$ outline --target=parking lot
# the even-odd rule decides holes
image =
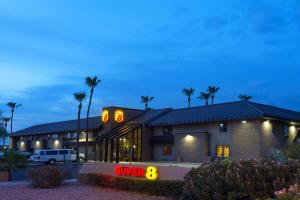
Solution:
[[[82,164],[68,162],[66,163],[56,163],[55,166],[57,166],[66,177],[68,179],[73,179],[77,177],[78,172],[82,165]],[[27,179],[27,174],[28,170],[32,169],[39,168],[46,165],[43,163],[29,163],[27,167],[25,169],[21,169],[13,170],[11,174],[12,181],[28,180]]]

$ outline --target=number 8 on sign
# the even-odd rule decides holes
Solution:
[[[147,167],[146,172],[146,179],[151,180],[156,180],[158,177],[157,168],[155,167],[149,166],[151,167]]]

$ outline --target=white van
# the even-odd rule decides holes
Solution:
[[[57,162],[76,161],[76,151],[75,151],[71,149],[49,149],[47,150],[39,150],[35,151],[34,155],[31,156],[30,160],[34,162],[44,163],[48,163],[53,165]],[[80,160],[83,160],[82,154],[80,154]]]

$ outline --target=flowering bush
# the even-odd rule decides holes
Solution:
[[[283,154],[281,150],[275,148],[271,148],[267,154],[266,157],[267,159],[281,163],[285,164],[284,163],[288,160],[287,159],[284,154]]]
[[[30,182],[33,187],[38,188],[51,188],[55,187],[60,186],[64,178],[63,174],[61,173],[57,167],[51,166],[45,166],[45,167],[34,169],[29,170],[28,175],[29,182]]]
[[[182,199],[220,200],[235,199],[260,199],[275,198],[275,191],[288,187],[298,182],[300,177],[299,168],[300,170],[300,162],[293,160],[288,160],[284,165],[277,162],[268,160],[261,161],[253,160],[243,160],[241,161],[233,161],[229,163],[220,161],[205,164],[197,169],[192,169],[185,177],[185,183],[184,183]]]
[[[298,185],[299,184],[296,184],[291,186],[287,189],[285,188],[279,191],[277,191],[275,192],[276,198],[278,200],[299,200],[300,198],[300,191]]]

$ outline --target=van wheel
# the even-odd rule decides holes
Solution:
[[[49,159],[49,164],[51,165],[55,165],[56,161],[55,159],[51,159],[50,161]]]

